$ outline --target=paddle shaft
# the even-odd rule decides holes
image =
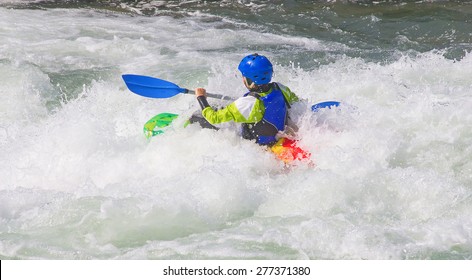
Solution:
[[[220,95],[222,94],[218,94],[208,93],[207,91],[206,96],[209,97],[217,99],[226,100],[232,101],[235,100],[235,99],[228,96]],[[190,90],[186,89],[187,90],[183,92],[186,94],[195,94],[195,92],[194,90]]]

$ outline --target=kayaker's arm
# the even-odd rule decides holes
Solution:
[[[217,110],[213,109],[209,104],[207,100],[205,95],[206,91],[202,88],[196,88],[195,93],[199,104],[202,109],[202,114],[205,119],[211,124],[217,124],[225,122],[232,121],[240,123],[254,123],[259,122],[262,118],[264,111],[264,109],[260,101],[253,97],[243,97],[238,99],[234,102],[221,109]]]
[[[210,106],[206,98],[206,90],[203,88],[196,88],[194,91],[198,101],[203,111],[206,107],[210,107]]]
[[[210,106],[207,100],[206,96],[198,96],[197,99],[198,102],[202,110],[203,110],[208,107],[210,107]]]

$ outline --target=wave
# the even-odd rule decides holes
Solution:
[[[472,256],[470,208],[471,202],[471,98],[472,55],[466,52],[461,59],[448,59],[442,50],[409,53],[398,49],[397,56],[385,61],[342,55],[342,50],[353,49],[345,44],[297,35],[288,36],[255,30],[217,28],[217,24],[199,18],[141,17],[118,14],[110,15],[87,9],[9,10],[0,8],[1,36],[0,68],[2,97],[0,120],[0,254],[4,258],[39,259],[237,259],[468,259]],[[182,126],[186,116],[199,109],[193,96],[181,95],[168,99],[145,99],[128,91],[119,76],[124,73],[146,74],[170,80],[186,87],[205,86],[209,91],[237,97],[244,91],[236,67],[241,57],[252,49],[263,50],[274,61],[277,81],[288,86],[305,100],[294,108],[294,118],[300,128],[301,145],[311,152],[316,168],[300,165],[289,172],[264,149],[239,137],[233,126],[217,131]],[[143,123],[161,111],[177,113],[183,117],[172,129],[148,143],[142,133]],[[352,111],[348,106],[313,114],[308,110],[311,104],[325,100],[338,100],[358,108]],[[324,53],[334,49],[341,51],[322,63],[308,58],[307,53]],[[266,41],[283,41],[283,48]]]

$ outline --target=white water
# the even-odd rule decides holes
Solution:
[[[293,65],[276,64],[276,80],[287,85],[307,102],[295,108],[302,146],[311,152],[316,168],[300,165],[287,174],[272,155],[251,142],[241,140],[231,128],[218,131],[203,130],[193,125],[183,130],[179,119],[173,130],[146,143],[141,128],[150,117],[163,111],[188,115],[199,109],[194,98],[185,94],[168,99],[147,99],[128,92],[119,76],[127,72],[163,78],[189,88],[204,85],[210,91],[236,97],[244,91],[236,66],[241,57],[253,51],[245,46],[257,45],[260,52],[277,59],[278,53],[264,53],[260,49],[276,40],[286,45],[316,51],[344,47],[311,39],[224,28],[225,24],[239,24],[222,21],[200,21],[206,15],[195,14],[192,19],[130,17],[84,10],[0,10],[0,256],[3,258],[274,258],[275,259],[322,259],[472,258],[472,54],[459,61],[446,60],[440,53],[426,53],[415,58],[404,57],[393,63],[382,65],[341,57],[334,63],[307,71]],[[339,100],[356,107],[354,111],[348,106],[314,115],[305,106],[324,100]]]

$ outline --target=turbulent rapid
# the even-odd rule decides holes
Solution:
[[[465,1],[146,1],[98,1],[101,5],[80,1],[6,1],[0,5],[0,194],[0,259],[472,259],[472,35],[471,31],[472,3]],[[128,91],[120,75],[131,73],[161,78],[189,88],[200,87],[235,98],[245,93],[237,66],[243,56],[256,52],[266,55],[274,64],[275,80],[290,87],[303,101],[293,108],[293,117],[299,127],[300,145],[310,153],[315,167],[301,163],[289,170],[263,148],[238,136],[237,127],[229,124],[218,131],[202,129],[196,125],[183,126],[186,118],[199,109],[194,96],[182,94],[168,99],[145,98]],[[143,134],[143,123],[162,111],[181,115],[169,130],[147,142]],[[325,100],[341,100],[342,106],[314,114],[308,107]],[[224,101],[210,100],[213,105],[225,105]]]

